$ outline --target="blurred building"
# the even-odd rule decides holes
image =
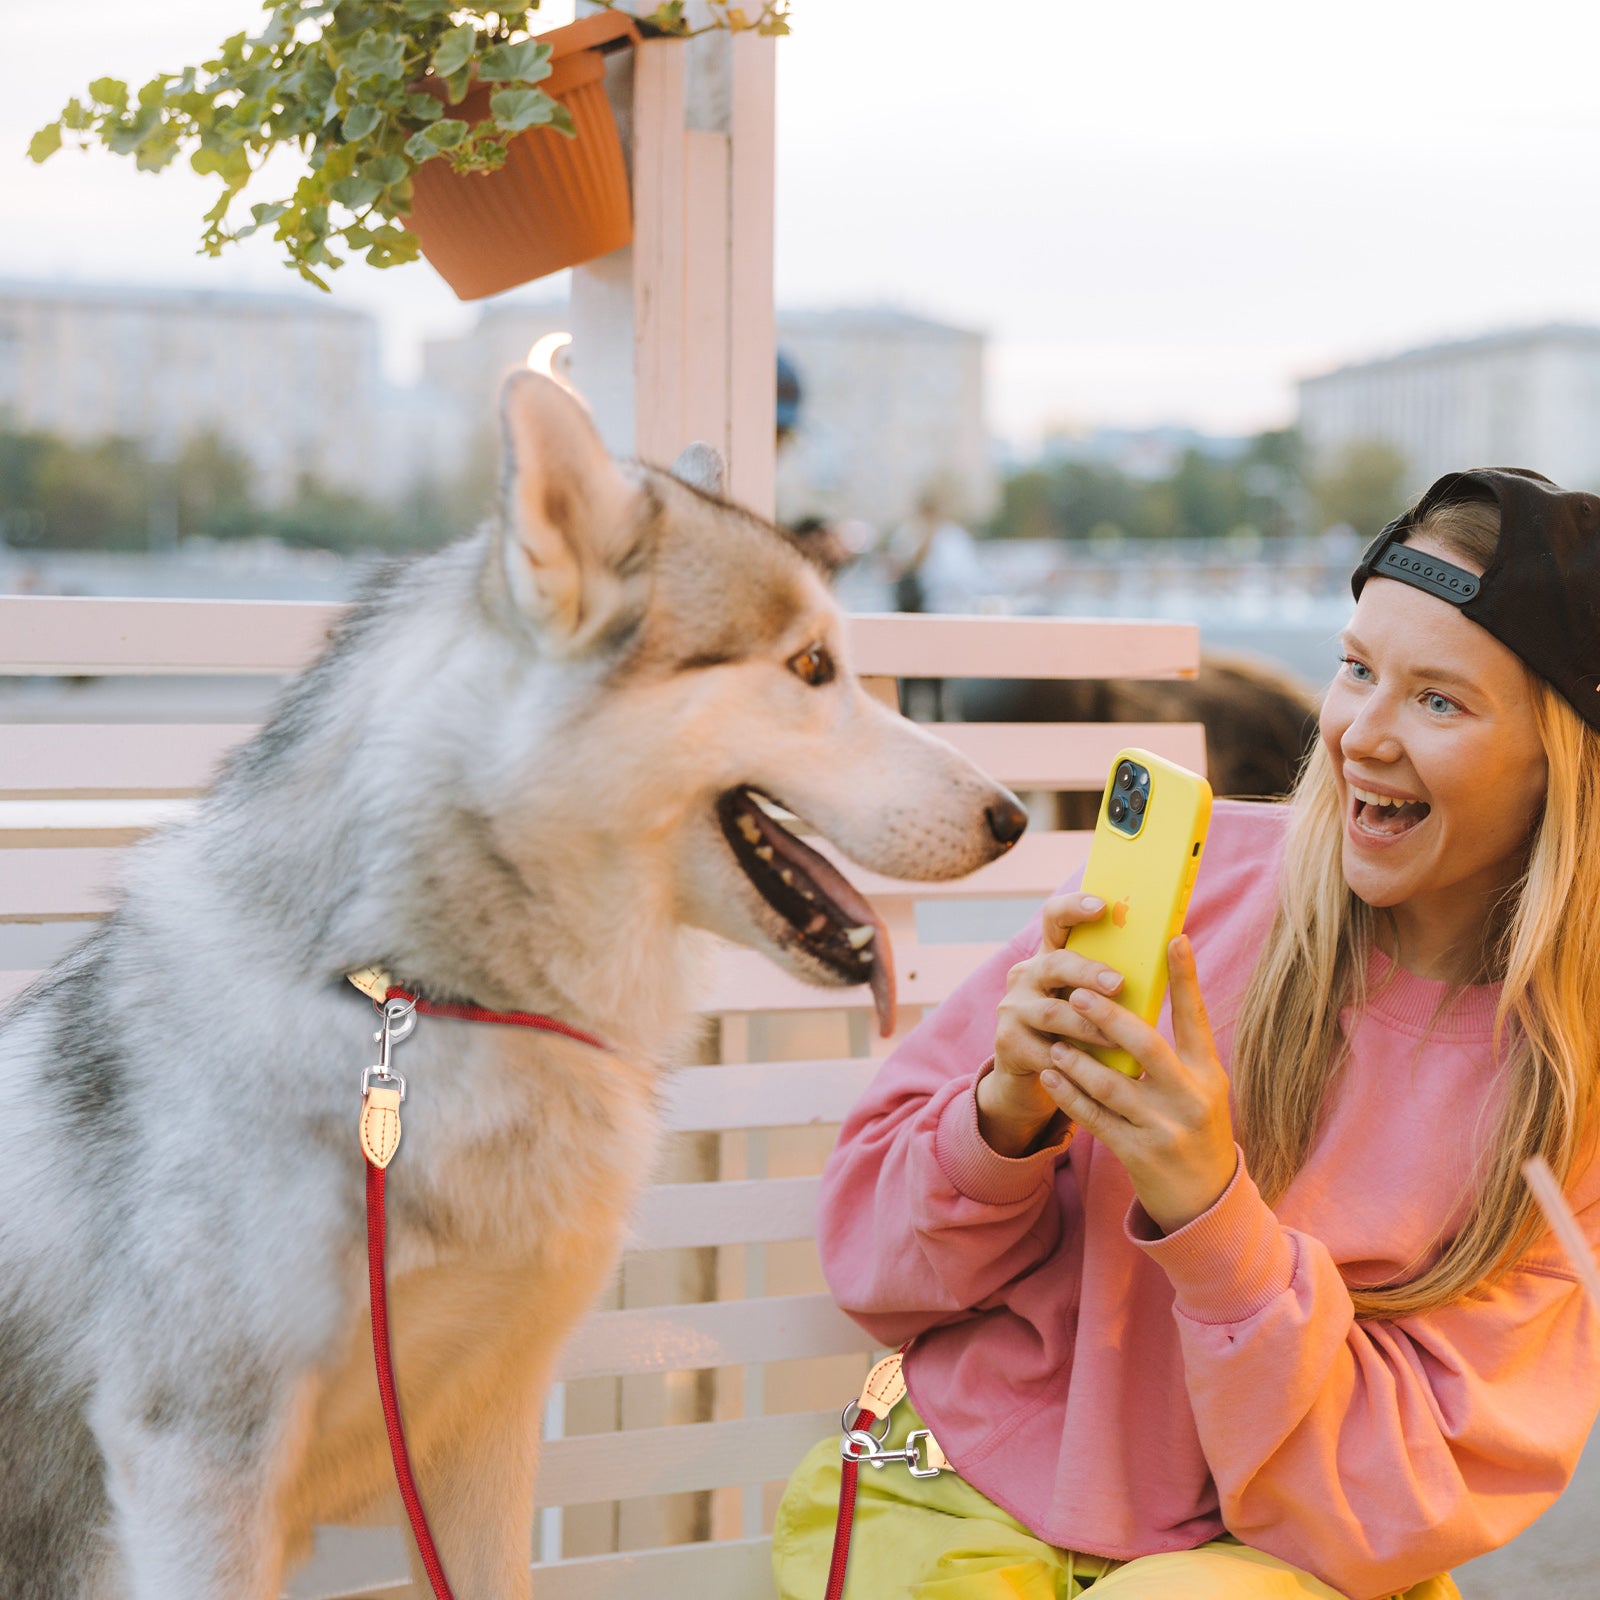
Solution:
[[[1037,458],[1028,464],[1072,462],[1109,467],[1127,477],[1152,481],[1172,475],[1190,450],[1217,461],[1235,461],[1245,454],[1251,442],[1248,436],[1210,434],[1183,425],[1159,425],[1145,428],[1099,427],[1082,429],[1054,428],[1045,431]]]
[[[378,325],[373,317],[326,300],[284,295],[115,286],[0,283],[0,425],[15,430],[49,432],[79,443],[114,436],[138,440],[156,459],[173,459],[189,438],[213,432],[245,454],[254,469],[254,494],[267,505],[291,498],[302,475],[381,499],[381,486],[374,485],[374,450],[384,442],[386,396],[378,366]]]
[[[1373,440],[1392,445],[1408,462],[1407,491],[1418,491],[1446,471],[1471,466],[1514,465],[1533,467],[1569,488],[1600,489],[1600,327],[1552,324],[1428,346],[1301,380],[1298,386],[1299,422],[1314,470],[1328,468],[1346,445]]]
[[[526,300],[499,298],[483,307],[473,327],[463,335],[426,340],[423,346],[422,379],[425,389],[450,399],[469,431],[477,435],[491,426],[501,383],[509,369],[525,364],[535,343],[549,334],[563,332],[570,327],[568,300]]]
[[[863,519],[884,529],[904,519],[923,490],[936,490],[949,513],[969,523],[989,515],[999,494],[984,419],[984,335],[891,309],[778,310],[778,345],[797,370],[801,393],[797,428],[779,453],[777,472],[778,513],[786,521],[812,514]]]

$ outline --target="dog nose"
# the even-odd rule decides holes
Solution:
[[[1010,797],[986,808],[986,816],[992,836],[998,843],[1009,845],[1015,842],[1025,830],[1028,822],[1028,815],[1020,804]]]

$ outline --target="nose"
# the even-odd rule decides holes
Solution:
[[[1400,742],[1389,726],[1389,709],[1377,694],[1365,701],[1356,715],[1346,727],[1339,739],[1340,748],[1345,755],[1359,759],[1366,757],[1389,764],[1399,759],[1403,752]]]
[[[1021,805],[1009,795],[1004,799],[986,808],[986,816],[992,836],[999,843],[1006,846],[1013,844],[1023,834],[1028,822],[1028,815]]]

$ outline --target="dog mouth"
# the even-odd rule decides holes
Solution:
[[[785,829],[771,813],[780,803],[746,785],[726,791],[717,802],[718,819],[735,858],[755,889],[792,931],[780,944],[796,948],[849,984],[869,983],[881,1036],[888,1037],[894,1029],[895,985],[891,946],[884,923],[863,896],[828,860]]]

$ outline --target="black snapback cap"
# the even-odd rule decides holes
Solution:
[[[1408,510],[1386,526],[1369,545],[1351,577],[1352,592],[1358,599],[1367,577],[1377,575],[1405,582],[1452,604],[1502,642],[1561,693],[1589,725],[1600,731],[1600,495],[1564,490],[1538,473],[1518,468],[1490,468],[1445,474]],[[1481,577],[1437,556],[1420,552],[1402,542],[1406,534],[1436,508],[1470,500],[1498,506],[1502,528],[1496,553]]]

